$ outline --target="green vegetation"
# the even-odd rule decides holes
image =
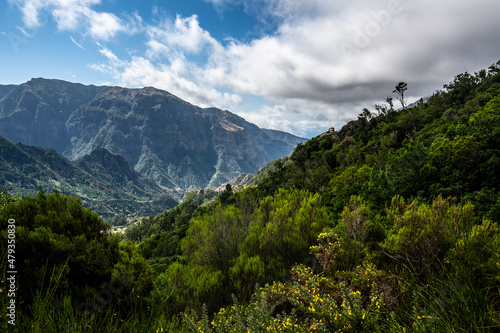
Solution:
[[[403,94],[412,87],[402,82],[395,87],[403,109],[395,111],[391,98],[386,99],[387,104],[376,105],[377,116],[365,108],[358,118],[338,131],[331,130],[298,146],[290,156],[270,163],[247,187],[234,189],[229,186],[218,197],[211,191],[192,193],[179,206],[141,221],[128,228],[121,241],[110,233],[95,213],[82,208],[78,200],[55,193],[21,200],[2,194],[0,220],[4,236],[7,218],[15,218],[19,240],[19,264],[29,271],[19,283],[19,326],[36,332],[49,327],[56,330],[69,321],[72,331],[173,332],[480,332],[497,331],[500,327],[500,168],[500,61],[486,71],[459,75],[441,91],[414,107],[407,106]],[[111,298],[98,300],[117,285],[125,288]]]
[[[97,311],[107,304],[113,308],[115,312],[128,312],[141,302],[141,298],[147,295],[152,288],[154,273],[132,244],[120,242],[118,236],[110,234],[108,225],[90,208],[84,209],[79,199],[62,195],[57,192],[49,195],[40,190],[37,196],[16,200],[2,193],[2,202],[10,202],[0,210],[2,272],[4,281],[6,272],[14,269],[18,272],[17,287],[15,298],[17,306],[18,325],[22,331],[31,331],[30,325],[36,325],[34,332],[50,326],[56,332],[69,323],[67,319]],[[14,259],[7,261],[8,219],[15,219],[15,236]],[[6,318],[4,313],[8,301],[7,297],[2,297],[2,319]],[[2,330],[7,331],[7,320],[1,320]],[[7,263],[13,264],[7,270]]]
[[[89,154],[75,161],[70,161],[52,149],[29,146],[14,143],[0,136],[0,183],[7,191],[18,196],[35,195],[39,187],[43,187],[47,192],[59,191],[64,193],[78,196],[86,207],[91,207],[112,224],[116,220],[115,216],[120,215],[125,216],[127,222],[141,217],[159,213],[178,204],[172,191],[169,192],[134,170],[123,157],[113,154],[102,148],[96,148]]]

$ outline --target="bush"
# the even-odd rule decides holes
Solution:
[[[419,204],[415,201],[407,204],[401,196],[395,196],[392,201],[392,205],[388,212],[389,217],[394,225],[381,247],[385,254],[393,260],[389,261],[396,270],[406,270],[424,279],[430,274],[438,271],[443,267],[445,255],[454,242],[470,230],[474,221],[473,206],[468,203],[461,205],[454,204],[451,198],[444,199],[439,195],[430,206],[423,204]]]

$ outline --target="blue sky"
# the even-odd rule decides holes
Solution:
[[[262,127],[284,130],[301,136],[312,137],[333,126],[338,128],[348,121],[356,118],[364,107],[371,108],[391,94],[398,81],[408,82],[408,101],[429,95],[463,71],[474,72],[500,60],[500,3],[496,0],[390,0],[382,1],[354,0],[347,2],[339,0],[96,0],[2,0],[0,6],[0,84],[20,84],[34,77],[54,78],[87,84],[133,87],[154,86],[168,91],[192,103],[203,107],[214,106],[231,111]]]

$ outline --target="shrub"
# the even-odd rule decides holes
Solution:
[[[454,204],[451,198],[444,199],[439,195],[430,206],[423,204],[419,204],[415,201],[407,203],[399,196],[395,196],[392,201],[392,205],[388,212],[389,218],[394,225],[381,247],[385,254],[393,260],[389,261],[397,270],[406,269],[425,280],[427,276],[443,267],[446,252],[452,246],[453,242],[471,229],[474,220],[472,204]]]

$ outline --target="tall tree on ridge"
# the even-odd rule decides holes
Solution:
[[[406,102],[404,98],[404,93],[407,89],[407,83],[403,82],[398,82],[400,83],[396,86],[394,91],[392,92],[394,93],[398,93],[399,96],[397,97],[400,102],[402,106],[402,109],[405,110],[406,108]]]

